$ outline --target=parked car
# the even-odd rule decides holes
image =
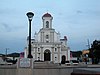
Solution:
[[[0,65],[3,65],[7,63],[8,62],[4,61],[0,56]]]
[[[66,65],[70,65],[71,64],[70,61],[65,61],[65,62]]]
[[[77,60],[71,60],[71,63],[74,65],[78,65],[79,63],[79,61]]]
[[[7,63],[16,64],[17,60],[13,60],[9,58],[6,58],[6,61]]]

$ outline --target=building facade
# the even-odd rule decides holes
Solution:
[[[70,50],[68,46],[67,45],[67,38],[65,35],[63,39],[60,39],[60,33],[55,31],[56,30],[52,28],[52,24],[53,16],[52,18],[51,14],[47,13],[42,16],[43,26],[39,31],[38,33],[36,32],[35,31],[34,37],[35,38],[31,40],[31,47],[32,45],[31,50],[31,52],[34,60],[49,61],[51,61],[55,63],[61,63],[61,61],[65,61],[70,60]],[[25,49],[25,57],[27,57],[28,53],[28,44],[27,42],[27,47]],[[27,41],[28,43],[28,38]]]

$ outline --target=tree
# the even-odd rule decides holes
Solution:
[[[92,59],[92,63],[94,64],[98,64],[100,60],[100,41],[99,40],[95,40],[95,42],[94,40],[92,45],[91,43],[91,48],[88,50],[90,50],[89,57],[93,58]]]

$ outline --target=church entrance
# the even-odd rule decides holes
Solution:
[[[66,58],[65,54],[64,56],[63,54],[61,63],[64,64],[65,64]]]
[[[50,61],[51,57],[50,58],[51,53],[50,50],[45,50],[44,53],[44,61]]]

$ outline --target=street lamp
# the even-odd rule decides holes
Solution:
[[[29,22],[29,38],[28,51],[28,58],[33,58],[33,56],[31,54],[31,22],[34,15],[32,12],[29,12],[25,15],[27,15]]]

